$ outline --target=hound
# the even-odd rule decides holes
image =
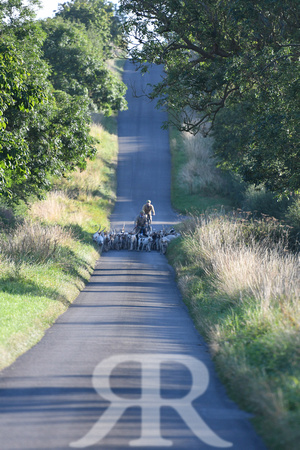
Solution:
[[[138,250],[140,249],[141,251],[145,250],[147,251],[151,251],[152,236],[142,236],[139,238],[138,245]]]

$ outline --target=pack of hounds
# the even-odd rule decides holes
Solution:
[[[174,239],[181,235],[173,228],[168,229],[170,230],[165,229],[158,231],[151,230],[145,235],[142,233],[136,233],[135,228],[130,232],[125,231],[124,226],[121,231],[118,232],[114,230],[108,232],[103,229],[101,231],[101,225],[97,231],[93,236],[93,241],[100,247],[100,251],[118,250],[143,251],[147,251],[149,252],[153,250],[158,251],[162,254],[165,254],[169,243]]]

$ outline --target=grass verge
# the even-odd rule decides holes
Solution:
[[[201,191],[201,172],[192,173],[193,190],[198,186],[196,193],[192,193],[188,171],[185,175],[187,182],[179,182],[182,173],[192,159],[186,150],[184,141],[177,138],[173,143],[173,179],[172,194],[173,206],[183,212],[195,212],[193,216],[181,225],[182,239],[171,242],[167,252],[168,259],[175,269],[179,286],[196,326],[209,344],[217,370],[231,397],[254,415],[253,424],[271,450],[295,450],[299,447],[300,433],[299,429],[300,417],[300,309],[299,296],[300,292],[299,253],[289,251],[289,229],[276,220],[266,217],[255,221],[249,213],[230,212],[230,205],[235,203],[226,195],[223,200],[221,195],[215,197],[210,193],[219,191],[220,181],[209,187],[210,195],[207,194],[207,186]],[[210,164],[205,164],[206,170],[210,171]]]
[[[0,234],[1,251],[0,258],[0,369],[9,365],[19,356],[39,341],[46,330],[77,296],[89,279],[94,267],[95,262],[99,257],[99,253],[91,238],[100,225],[109,228],[109,217],[115,201],[116,179],[117,149],[116,119],[105,119],[106,128],[99,123],[99,116],[91,128],[91,134],[99,139],[98,150],[95,158],[88,162],[86,170],[73,172],[65,179],[56,180],[54,188],[43,200],[32,203],[24,218],[18,220],[13,229]]]

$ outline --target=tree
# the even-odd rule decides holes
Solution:
[[[298,190],[300,185],[300,153],[299,149],[300,115],[298,106],[300,103],[299,72],[291,71],[292,67],[288,67],[281,75],[281,80],[276,82],[275,89],[271,82],[263,89],[250,91],[240,103],[232,104],[224,108],[217,117],[213,132],[214,140],[214,151],[221,159],[220,166],[240,173],[245,181],[258,185],[263,184],[270,190],[276,192],[281,195]]]
[[[112,3],[101,0],[72,0],[59,5],[58,12],[56,13],[56,17],[61,17],[66,20],[73,23],[80,23],[84,25],[87,31],[97,37],[94,43],[97,47],[101,46],[104,59],[111,56],[111,50],[112,42],[117,38],[119,33],[118,28],[118,19],[117,15],[114,15],[114,8]]]
[[[55,89],[62,90],[71,95],[79,95],[89,98],[91,107],[107,114],[121,110],[127,106],[124,98],[126,87],[105,65],[102,54],[95,50],[90,40],[84,24],[78,23],[74,23],[66,21],[59,17],[42,22],[42,26],[47,35],[43,45],[44,57],[52,68],[52,73],[50,79]]]
[[[13,185],[13,191],[11,197],[11,202],[18,203],[21,199],[25,200],[33,195],[41,196],[51,186],[49,175],[62,176],[78,167],[83,170],[86,166],[86,159],[94,155],[96,150],[94,139],[89,135],[90,126],[88,118],[89,116],[88,101],[71,96],[62,91],[55,91],[51,98],[36,110],[29,113],[28,126],[26,140],[29,150],[29,156],[26,161],[26,177],[20,184],[13,171],[11,178]]]
[[[214,126],[217,115],[227,106],[231,110],[243,102],[254,105],[248,118],[258,117],[251,133],[245,132],[239,152],[231,148],[232,152],[218,151],[225,160],[229,155],[235,159],[235,168],[254,181],[264,181],[274,188],[284,190],[300,188],[299,179],[296,174],[294,161],[299,159],[299,151],[295,147],[296,123],[298,107],[297,97],[292,95],[296,85],[296,79],[299,72],[299,16],[298,3],[294,0],[223,0],[196,1],[192,0],[121,0],[121,9],[127,16],[126,30],[134,36],[133,46],[130,51],[132,59],[139,64],[142,71],[146,71],[150,63],[164,64],[165,76],[152,90],[150,98],[158,97],[160,105],[169,112],[170,120],[180,129],[196,133],[200,130],[207,132]],[[281,119],[276,122],[276,133],[272,124],[279,107]],[[276,160],[271,171],[264,171],[272,159]],[[238,156],[242,152],[244,156],[239,169]],[[260,172],[259,177],[254,176],[259,166]],[[266,125],[263,129],[258,126],[262,122]]]
[[[0,193],[10,198],[13,197],[14,186],[23,184],[29,175],[27,163],[30,159],[30,150],[27,139],[30,113],[38,108],[47,98],[47,92],[50,88],[46,78],[49,70],[40,58],[39,40],[42,36],[34,25],[31,30],[32,40],[29,45],[27,24],[22,26],[10,27],[7,34],[3,33],[0,48],[0,133]],[[38,68],[34,74],[32,70],[36,63]],[[22,35],[20,41],[16,34]]]
[[[88,102],[72,98],[66,94],[53,93],[53,87],[48,79],[49,73],[49,68],[42,56],[41,47],[45,36],[38,23],[32,21],[30,14],[26,15],[22,9],[18,10],[20,2],[15,2],[15,10],[13,6],[14,1],[9,1],[9,15],[13,10],[13,19],[2,10],[2,37],[0,48],[0,195],[12,204],[17,203],[22,199],[26,201],[30,195],[40,195],[43,190],[49,186],[49,174],[54,173],[61,175],[76,166],[83,167],[85,159],[93,154],[94,150],[93,142],[89,135],[89,117]]]
[[[0,47],[0,196],[4,197],[8,203],[15,204],[34,195],[42,195],[46,189],[50,188],[50,175],[62,176],[67,171],[85,167],[86,159],[95,153],[94,140],[89,136],[90,120],[90,107],[93,102],[98,109],[107,113],[123,108],[125,103],[123,96],[126,87],[108,71],[101,60],[102,54],[96,57],[96,52],[83,24],[67,23],[61,18],[46,21],[42,29],[41,22],[32,21],[34,15],[31,5],[38,1],[26,2],[28,6],[24,7],[22,0],[10,0],[0,5],[0,16],[2,31]],[[43,48],[47,51],[48,61],[44,57]]]
[[[257,1],[242,0],[238,2],[231,0],[210,0],[206,2],[190,0],[142,0],[121,0],[121,10],[128,14],[126,28],[129,33],[133,34],[138,44],[131,49],[131,57],[146,70],[149,63],[164,64],[166,76],[153,92],[153,96],[160,96],[162,103],[167,96],[170,113],[174,108],[179,114],[178,120],[181,124],[181,113],[185,113],[184,128],[188,131],[197,131],[202,123],[213,120],[217,112],[224,106],[228,99],[239,98],[251,88],[265,79],[265,75],[288,59],[292,64],[299,57],[297,10],[297,3],[293,0],[267,0]],[[198,116],[195,120],[190,120],[193,112]]]
[[[77,166],[83,168],[87,157],[92,156],[95,150],[93,139],[89,135],[89,101],[57,91],[53,92],[53,87],[47,79],[48,67],[40,57],[40,49],[36,48],[30,38],[26,44],[24,38],[18,48],[18,42],[6,44],[2,43],[0,47],[0,82],[2,95],[0,97],[1,118],[0,157],[0,193],[10,203],[17,203],[21,200],[25,200],[32,195],[39,195],[46,189],[50,187],[49,174],[61,175]],[[34,28],[30,27],[31,35]]]
[[[11,29],[16,28],[23,25],[27,21],[33,20],[36,15],[34,8],[40,6],[40,0],[3,0],[0,4],[0,19],[2,26],[7,32],[7,27]]]

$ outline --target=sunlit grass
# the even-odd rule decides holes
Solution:
[[[98,123],[92,126],[91,134],[99,139],[96,157],[87,162],[86,171],[74,171],[64,178],[54,181],[54,189],[46,195],[44,199],[31,204],[27,212],[27,218],[18,222],[14,228],[0,234],[0,318],[0,369],[10,364],[21,354],[40,340],[45,331],[76,297],[89,279],[99,254],[92,240],[92,235],[98,228],[100,224],[109,228],[109,217],[115,201],[117,149],[117,136],[111,133]],[[116,129],[115,119],[111,119],[110,129]]]
[[[288,238],[287,231],[276,221],[268,220],[254,221],[246,219],[244,215],[227,215],[215,213],[194,217],[182,226],[182,240],[174,243],[170,246],[168,258],[176,267],[179,285],[198,328],[208,341],[221,377],[225,382],[232,396],[239,401],[242,406],[255,414],[255,423],[271,449],[296,449],[299,442],[300,398],[300,261],[299,254],[292,253],[287,249]]]

